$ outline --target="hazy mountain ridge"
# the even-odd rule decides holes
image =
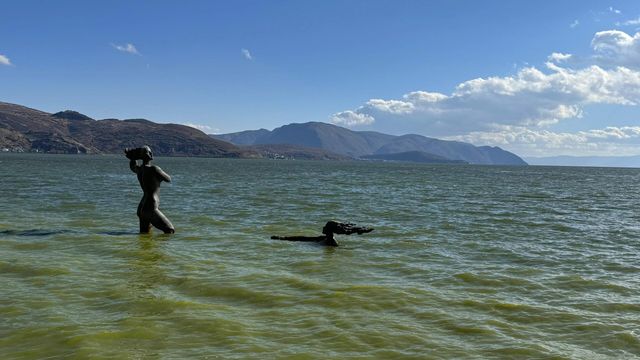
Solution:
[[[258,139],[271,133],[270,131],[265,129],[260,129],[258,130],[249,130],[236,133],[230,136],[225,135],[227,134],[220,135],[216,135],[213,137],[238,145],[251,145],[256,144]]]
[[[526,159],[531,165],[552,166],[574,166],[597,167],[640,167],[640,155],[634,156],[565,156],[543,157],[529,157]]]
[[[361,133],[352,131],[338,126],[317,122],[301,123],[295,123],[282,126],[271,131],[268,135],[264,135],[257,139],[256,144],[291,144],[316,148],[320,148],[340,154],[356,158],[360,156],[373,153],[373,149],[384,143],[388,139],[393,136],[379,133]]]
[[[443,140],[413,134],[398,136],[369,131],[355,131],[330,124],[318,122],[296,123],[282,126],[271,131],[265,129],[210,136],[226,140],[238,145],[269,144],[289,144],[317,148],[356,158],[372,155],[394,154],[412,152],[420,152],[442,157],[446,159],[466,162],[474,164],[515,165],[526,165],[526,162],[516,155],[497,147],[482,146],[478,147],[467,143]]]

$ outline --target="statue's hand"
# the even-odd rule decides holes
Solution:
[[[131,160],[136,160],[136,154],[135,150],[137,149],[128,148],[125,148],[124,151],[126,157]]]

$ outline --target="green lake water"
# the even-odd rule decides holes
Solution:
[[[135,212],[142,191],[124,156],[75,156],[0,154],[0,359],[251,359],[495,359],[631,359],[640,357],[640,169],[424,165],[357,162],[319,162],[175,158],[159,158],[154,162],[172,176],[173,182],[162,186],[160,207],[176,226],[175,235],[139,235]],[[341,247],[328,248],[312,244],[269,240],[270,235],[317,235],[330,218],[376,228],[373,233],[338,237]]]

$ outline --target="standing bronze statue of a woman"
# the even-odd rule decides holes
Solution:
[[[140,224],[140,233],[149,233],[152,225],[166,233],[174,233],[175,230],[172,224],[164,214],[159,209],[159,192],[161,181],[171,182],[171,177],[159,167],[149,163],[153,160],[153,155],[149,146],[144,147],[124,150],[127,158],[130,159],[130,169],[137,174],[137,177],[144,194],[138,206],[137,213]],[[142,160],[142,165],[138,165],[137,160]]]

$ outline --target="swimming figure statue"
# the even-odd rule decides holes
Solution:
[[[138,206],[137,213],[140,224],[140,233],[149,233],[152,225],[161,230],[166,234],[175,232],[174,226],[168,219],[159,209],[159,189],[162,181],[171,182],[171,177],[159,167],[149,163],[153,160],[152,151],[149,146],[143,146],[145,147],[132,149],[128,148],[124,150],[126,157],[130,159],[130,169],[137,174],[137,177],[144,194]],[[142,160],[142,165],[138,165],[137,160]]]
[[[298,236],[271,236],[271,239],[280,240],[310,242],[315,242],[321,245],[330,246],[338,246],[338,244],[334,237],[334,234],[342,234],[349,235],[355,233],[359,234],[366,233],[373,231],[373,228],[361,227],[351,223],[342,223],[334,221],[330,221],[325,224],[322,230],[323,235],[314,237]]]

